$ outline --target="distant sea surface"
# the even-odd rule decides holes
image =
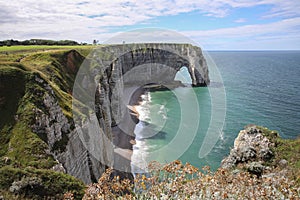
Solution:
[[[201,146],[211,119],[211,100],[209,88],[178,88],[177,92],[183,94],[185,102],[189,100],[189,93],[195,92],[199,106],[200,118],[199,127],[195,137],[190,145],[179,158],[184,162],[188,162],[198,167],[209,165],[213,169],[217,169],[220,165],[221,160],[228,154],[239,131],[249,124],[261,125],[273,130],[277,130],[282,138],[295,138],[300,135],[300,51],[229,51],[217,52],[207,52],[216,65],[223,79],[223,83],[216,82],[212,79],[211,87],[218,85],[224,85],[226,93],[226,114],[224,126],[221,131],[222,133],[217,143],[206,157],[200,159],[198,155]],[[141,122],[136,126],[137,143],[134,147],[132,161],[133,165],[139,166],[144,165],[143,160],[150,153],[168,146],[178,132],[179,126],[189,127],[189,123],[194,121],[194,114],[191,112],[188,120],[182,120],[182,112],[180,108],[180,101],[172,91],[156,91],[146,93],[143,97],[143,102],[138,108],[141,118]],[[161,163],[168,158],[174,152],[171,150],[157,154],[157,158]],[[190,78],[185,67],[179,73],[188,80]],[[154,132],[152,137],[144,137],[147,131]],[[133,167],[134,171],[138,172],[139,167]],[[192,112],[198,112],[196,109]],[[186,134],[190,134],[188,130]]]

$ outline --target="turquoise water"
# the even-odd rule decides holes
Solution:
[[[143,97],[144,101],[138,110],[142,114],[140,123],[137,127],[137,144],[134,148],[134,154],[137,155],[136,160],[157,160],[163,163],[168,162],[177,157],[184,162],[188,162],[198,167],[209,165],[214,169],[218,168],[221,161],[228,153],[233,144],[235,138],[241,129],[248,124],[255,124],[264,126],[279,131],[280,135],[285,138],[294,138],[300,135],[300,52],[298,51],[270,52],[209,52],[210,56],[216,65],[223,79],[223,83],[214,81],[214,77],[211,77],[212,85],[207,88],[177,88],[176,91],[159,91],[146,93]],[[199,152],[211,122],[212,112],[211,89],[225,86],[226,98],[226,115],[223,127],[218,135],[217,142],[214,146],[212,142],[212,150],[204,157],[200,159]],[[189,83],[190,79],[187,72],[184,69],[180,72],[182,76],[186,78],[185,82]],[[183,106],[188,112],[188,114],[182,111]],[[198,106],[195,106],[194,98],[196,98]],[[177,140],[174,145],[171,143]],[[178,130],[183,130],[183,134]],[[214,126],[213,122],[210,126]],[[219,109],[217,104],[216,108]]]

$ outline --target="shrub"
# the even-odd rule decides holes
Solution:
[[[110,178],[111,169],[107,170],[99,180],[98,183],[90,185],[85,192],[84,199],[160,199],[237,199],[244,198],[255,199],[259,198],[266,199],[270,198],[277,199],[294,199],[300,196],[300,190],[293,180],[286,178],[284,174],[264,176],[258,177],[245,171],[232,171],[220,168],[215,172],[211,172],[209,167],[203,167],[202,172],[188,163],[184,165],[178,160],[164,166],[157,163],[152,163],[149,167],[149,174],[137,176],[133,184],[128,180],[120,180],[118,177]]]

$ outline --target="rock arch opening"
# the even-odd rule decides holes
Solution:
[[[192,85],[193,82],[189,71],[188,68],[189,67],[183,66],[182,66],[178,72],[176,74],[174,79],[175,81],[179,81],[185,85]]]

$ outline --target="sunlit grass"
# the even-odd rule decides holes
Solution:
[[[51,168],[57,163],[51,154],[47,152],[49,148],[47,143],[48,138],[45,133],[36,133],[32,132],[32,127],[37,109],[41,112],[47,113],[48,111],[44,103],[44,97],[51,96],[57,101],[67,119],[71,122],[72,118],[72,96],[71,92],[77,71],[85,57],[80,53],[88,54],[92,47],[90,46],[60,46],[57,48],[54,46],[47,46],[47,50],[43,49],[43,46],[14,46],[12,47],[0,47],[1,50],[10,49],[9,52],[0,51],[0,108],[1,112],[0,125],[0,196],[3,195],[4,199],[26,199],[27,197],[35,199],[40,199],[46,196],[51,196],[56,199],[62,199],[63,193],[70,191],[75,194],[77,199],[81,199],[84,186],[82,182],[71,176],[66,174],[54,172]],[[64,150],[68,140],[68,136],[63,133],[62,138],[53,145],[53,149],[57,151]],[[10,191],[10,187],[14,184],[21,184],[16,194]],[[81,49],[77,51],[71,51],[77,47]],[[28,169],[31,170],[29,174]]]
[[[46,45],[20,45],[16,46],[1,46],[0,48],[0,52],[7,52],[24,51],[32,51],[45,50],[66,49],[64,50],[73,49],[89,49],[94,47],[96,46],[90,45],[80,45],[68,46]]]

